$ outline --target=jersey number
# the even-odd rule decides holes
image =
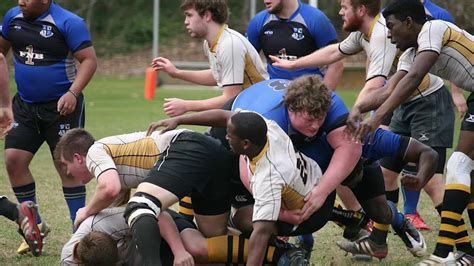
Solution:
[[[299,152],[298,151],[298,155],[300,155],[297,159],[297,167],[300,171],[300,176],[302,180],[305,186],[308,178],[307,169],[307,161],[303,158]]]

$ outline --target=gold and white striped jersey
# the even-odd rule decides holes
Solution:
[[[232,85],[242,85],[244,89],[254,84],[263,80],[268,79],[268,75],[264,65],[258,53],[249,41],[243,35],[236,31],[231,29],[224,25],[214,43],[210,44],[204,40],[203,48],[206,56],[208,57],[212,72],[217,84],[220,88]]]
[[[406,102],[409,102],[428,95],[438,90],[443,87],[444,83],[443,79],[430,73],[426,74],[418,88]],[[415,48],[409,48],[401,55],[398,62],[397,71],[404,71],[409,72],[415,58],[416,52]]]
[[[417,53],[425,51],[432,51],[439,54],[438,59],[430,70],[431,73],[449,81],[461,88],[473,92],[474,90],[474,37],[467,32],[461,29],[452,23],[440,20],[434,20],[425,22],[418,36],[418,46]]]
[[[150,170],[156,163],[160,155],[180,133],[187,129],[180,129],[166,132],[162,134],[159,132],[153,132],[150,136],[146,137],[146,132],[138,132],[107,137],[97,141],[89,148],[86,159],[86,164],[90,172],[98,179],[103,172],[114,168],[118,173],[121,183],[122,191],[126,191],[132,188],[136,188],[147,176]],[[116,202],[120,202],[120,196]]]
[[[295,150],[289,137],[274,121],[266,120],[268,129],[267,138],[267,142],[260,154],[251,160],[246,157],[248,168],[248,174],[250,178],[250,185],[251,191],[255,200],[253,215],[253,221],[263,220],[270,221],[277,221],[280,208],[293,210],[302,208],[304,204],[304,198],[319,181],[322,175],[321,169],[317,163],[303,154]]]
[[[366,35],[359,31],[353,32],[339,44],[339,49],[342,54],[349,55],[354,55],[364,50],[368,58],[368,62],[366,80],[369,80],[375,77],[380,76],[384,77],[387,79],[391,77],[396,71],[396,62],[397,48],[388,38],[388,29],[386,26],[386,22],[384,18],[380,13],[374,19],[374,20],[368,35]]]

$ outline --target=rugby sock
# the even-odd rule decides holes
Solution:
[[[373,225],[373,229],[369,237],[371,240],[377,244],[382,245],[380,244],[385,244],[386,242],[387,237],[390,224],[382,224],[374,222]]]
[[[86,187],[84,186],[78,186],[76,187],[63,187],[63,193],[69,209],[70,217],[70,218],[73,224],[76,216],[76,212],[81,208],[85,206],[86,198]]]
[[[402,185],[402,192],[404,200],[404,213],[407,214],[416,214],[417,210],[417,206],[419,201],[420,196],[420,192],[418,191],[412,191],[405,189]]]
[[[474,202],[470,202],[467,207],[467,211],[471,225],[471,229],[472,227],[474,230]]]
[[[397,190],[387,191],[385,191],[387,200],[393,202],[395,205],[396,206],[398,205],[399,197],[399,188],[395,189]]]
[[[17,205],[8,200],[6,197],[0,197],[0,215],[2,215],[9,219],[9,220],[14,221],[16,222],[18,219],[18,210]]]
[[[192,205],[191,197],[187,196],[185,196],[179,201],[179,205],[178,212],[186,218],[190,220],[193,220],[194,218],[193,206]]]
[[[248,254],[248,240],[242,236],[228,235],[226,236],[221,236],[209,238],[207,239],[208,261],[210,263],[244,264],[247,262]],[[264,263],[267,263],[275,265],[276,263],[284,253],[286,250],[269,245],[267,248]]]
[[[351,226],[360,223],[361,220],[365,217],[364,213],[360,210],[356,211],[345,210],[341,208],[333,208],[330,220],[338,224],[339,225],[347,226]]]
[[[387,201],[388,205],[389,206],[392,213],[392,220],[391,225],[395,228],[399,228],[402,226],[404,219],[404,215],[400,212],[397,209],[394,203],[390,201]]]
[[[156,217],[152,215],[141,215],[136,218],[131,227],[133,238],[138,251],[142,258],[142,265],[156,265],[161,266],[160,252],[156,252],[160,250],[161,237]]]
[[[12,187],[12,188],[17,199],[19,203],[21,203],[27,201],[31,201],[35,203],[37,203],[36,199],[35,190],[35,182],[32,182],[32,183],[25,185],[17,187]],[[38,212],[36,223],[38,224],[42,223],[41,217],[40,216]]]
[[[439,257],[447,257],[449,253],[453,251],[456,238],[457,240],[458,227],[462,219],[462,213],[469,201],[470,195],[470,187],[460,184],[447,184],[445,187],[445,192],[443,202],[443,210],[441,213],[441,222],[436,246],[433,254]]]
[[[471,241],[467,232],[467,228],[465,224],[464,219],[461,219],[459,223],[458,228],[457,238],[455,241],[456,249],[472,256],[474,255],[474,251],[471,244]]]
[[[435,207],[435,208],[441,218],[442,207],[443,207],[442,203],[441,202],[440,204]]]

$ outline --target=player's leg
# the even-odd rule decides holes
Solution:
[[[471,184],[471,173],[474,168],[474,120],[470,114],[474,113],[474,93],[471,93],[467,101],[468,107],[468,111],[462,122],[458,145],[455,152],[450,157],[447,164],[447,169],[446,182],[441,215],[441,223],[436,246],[432,256],[427,260],[441,260],[450,257],[459,234],[467,228],[463,225],[462,214],[470,200]],[[470,245],[470,240],[466,233],[463,243]],[[472,256],[472,248],[467,247],[468,251]],[[458,241],[459,245],[462,242]]]
[[[75,128],[84,128],[85,116],[84,98],[82,94],[77,98],[76,108],[72,113],[62,117],[57,111],[57,103],[55,102],[45,104],[37,111],[42,118],[41,122],[43,128],[42,132],[49,146],[55,167],[61,179],[63,194],[67,204],[71,221],[73,225],[78,210],[85,206],[86,198],[86,187],[81,181],[66,174],[65,170],[58,161],[54,160],[53,152],[59,140],[60,136],[64,135],[69,130]]]

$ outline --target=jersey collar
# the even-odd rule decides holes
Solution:
[[[224,31],[228,26],[227,24],[224,24],[219,31],[216,37],[212,43],[209,47],[210,47],[210,51],[213,53],[215,53],[216,52],[216,48],[219,40],[221,36]]]
[[[380,17],[380,12],[374,19],[371,26],[369,31],[367,35],[366,37],[365,35],[366,40],[370,42],[371,36],[374,28],[378,21]]]

